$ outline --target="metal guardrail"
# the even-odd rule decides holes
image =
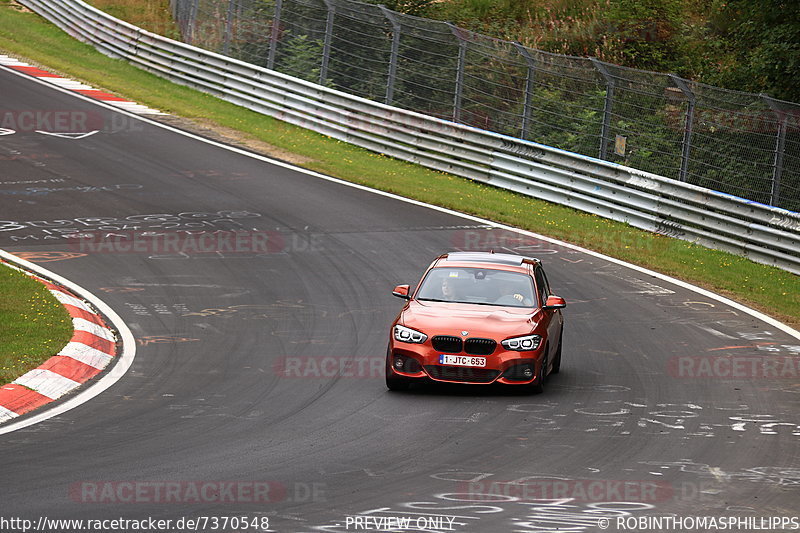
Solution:
[[[624,67],[592,58],[553,53],[471,31],[448,22],[408,15],[377,4],[382,0],[169,0],[181,42],[385,104],[586,155],[786,209],[800,212],[800,104],[777,100],[766,95],[723,89],[669,74]],[[627,30],[625,38],[658,39],[646,23],[637,37]]]
[[[109,56],[123,58],[148,71],[256,111],[374,151],[435,169],[589,212],[640,228],[729,252],[800,274],[800,213],[780,209],[609,162],[388,106],[331,89],[156,35],[110,16],[78,0],[17,0],[77,38],[90,43]]]

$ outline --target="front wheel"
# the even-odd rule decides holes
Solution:
[[[410,384],[407,380],[399,378],[393,378],[388,375],[386,377],[386,384],[387,388],[391,391],[404,391],[409,389]]]
[[[536,381],[528,385],[527,386],[528,392],[532,394],[539,394],[543,393],[544,389],[544,384],[546,380],[547,376],[547,368],[548,362],[547,353],[547,349],[545,349],[542,362],[540,369],[539,375]]]
[[[560,370],[562,353],[563,336],[559,340],[557,351],[553,363],[551,373],[554,374],[558,374]]]

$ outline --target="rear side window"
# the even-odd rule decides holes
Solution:
[[[537,292],[542,306],[544,306],[550,293],[549,285],[546,277],[541,267],[536,267],[534,275],[537,287]]]

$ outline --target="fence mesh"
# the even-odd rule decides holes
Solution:
[[[800,212],[800,105],[759,95],[722,89],[659,73],[631,69],[590,59],[549,53],[471,32],[447,23],[400,14],[379,5],[346,0],[171,0],[172,9],[184,40],[194,45],[366,98],[453,121],[603,159],[771,205]]]

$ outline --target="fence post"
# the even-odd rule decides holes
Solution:
[[[227,56],[229,53],[230,43],[231,39],[232,23],[234,8],[234,0],[229,0],[229,2],[226,17],[226,22],[224,34],[224,41],[222,54]]]
[[[688,103],[685,122],[684,135],[682,143],[682,149],[681,164],[679,180],[683,182],[687,181],[688,173],[688,167],[691,145],[696,98],[694,94],[683,79],[669,73],[669,77],[675,86],[681,90]]]
[[[454,101],[453,122],[460,122],[461,118],[462,96],[464,80],[464,73],[466,58],[466,41],[461,37],[460,30],[448,21],[447,24],[456,38],[458,39],[459,51]]]
[[[328,10],[326,22],[325,38],[323,48],[322,61],[320,70],[319,83],[321,85],[325,85],[325,81],[327,77],[328,66],[330,57],[331,43],[332,42],[335,7],[332,2],[332,0],[324,0]]]
[[[267,69],[274,70],[276,51],[279,35],[279,31],[281,20],[281,16],[283,0],[276,0],[275,3],[274,11],[270,35],[270,43],[267,61]]]
[[[606,83],[606,95],[605,99],[599,153],[599,158],[603,160],[607,159],[608,140],[615,85],[615,81],[608,70],[605,65],[596,59],[589,57],[590,60],[596,69],[600,72]]]
[[[524,101],[522,129],[520,137],[524,140],[527,140],[527,134],[530,123],[532,111],[533,87],[535,79],[535,61],[527,48],[518,42],[513,42],[514,46],[520,54],[525,59],[527,66],[527,71],[525,89],[525,97]]]
[[[385,99],[385,104],[391,105],[393,98],[394,86],[395,82],[400,40],[402,28],[394,13],[388,9],[383,5],[379,5],[379,7],[392,26],[393,30],[392,42],[387,80],[387,85]]]
[[[762,93],[760,97],[764,99],[778,119],[778,130],[776,136],[775,156],[773,166],[773,174],[770,198],[770,204],[774,206],[778,206],[780,199],[781,178],[782,176],[788,115],[785,111],[781,110],[776,101],[767,95]]]

